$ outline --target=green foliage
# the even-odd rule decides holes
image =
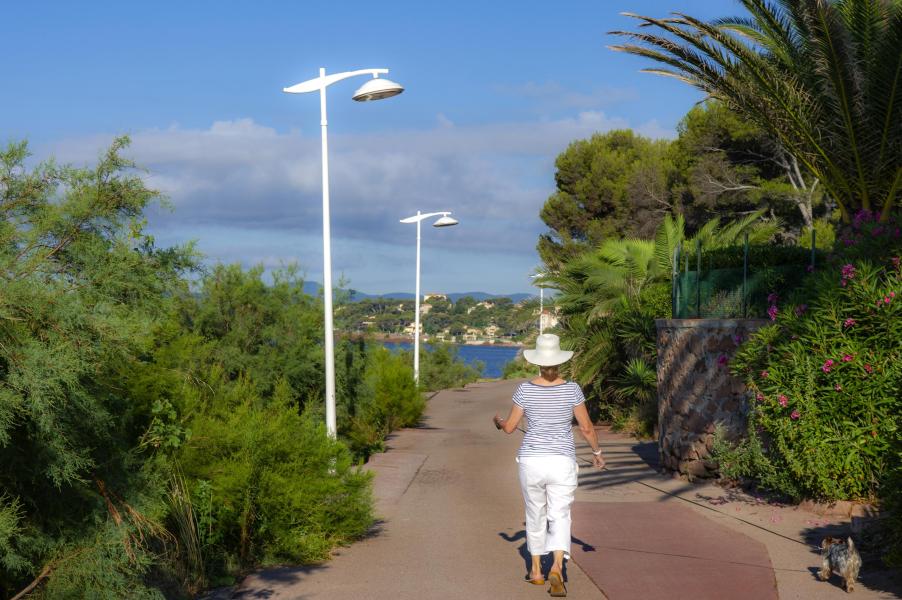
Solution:
[[[833,248],[836,243],[836,231],[834,226],[827,218],[815,220],[811,227],[805,228],[802,232],[798,241],[798,245],[803,248],[810,248],[811,244],[812,232],[815,236],[815,244],[817,249],[823,251],[827,251]]]
[[[644,29],[640,32],[615,32],[631,41],[612,48],[648,58],[661,65],[646,71],[678,78],[726,104],[737,113],[761,127],[818,180],[828,196],[838,203],[846,224],[858,209],[881,211],[883,221],[890,216],[902,188],[902,62],[902,2],[878,0],[846,0],[772,3],[764,0],[740,0],[748,14],[706,22],[681,13],[662,19],[633,15]]]
[[[458,387],[477,381],[482,374],[484,366],[478,362],[472,366],[459,359],[457,347],[449,344],[433,344],[431,350],[421,347],[420,362],[420,385],[423,390],[434,391]]]
[[[194,264],[191,248],[159,249],[143,230],[142,210],[158,198],[120,154],[128,140],[119,138],[93,168],[75,168],[46,163],[28,168],[26,144],[13,144],[0,152],[0,429],[0,489],[4,489],[0,522],[0,595],[12,596],[46,567],[52,566],[47,589],[70,589],[75,597],[110,597],[76,563],[102,565],[95,577],[107,577],[112,589],[122,589],[150,563],[150,547],[130,543],[140,526],[120,515],[144,510],[132,496],[154,496],[143,491],[149,480],[137,452],[141,437],[153,418],[149,404],[133,401],[122,378],[150,346],[154,329],[171,308],[171,299],[185,287],[183,273]]]
[[[575,142],[557,158],[557,191],[547,201],[540,215],[550,231],[539,238],[538,250],[546,267],[553,268],[599,246],[603,241],[637,237],[651,238],[667,214],[680,215],[688,233],[700,232],[713,217],[728,214],[767,214],[773,230],[786,244],[795,241],[802,231],[814,225],[816,213],[824,215],[828,206],[815,179],[802,171],[793,157],[785,153],[766,131],[719,102],[710,101],[691,109],[679,124],[677,140],[648,140],[629,131],[614,131]]]
[[[540,216],[552,231],[539,239],[539,253],[546,265],[553,266],[599,244],[603,240],[611,236],[652,234],[657,224],[660,197],[666,195],[668,182],[674,169],[667,156],[668,141],[651,141],[629,130],[616,130],[574,142],[556,159],[556,179],[557,190],[546,202]]]
[[[364,458],[383,449],[383,442],[387,435],[397,428],[416,426],[426,405],[424,396],[417,387],[413,377],[412,358],[406,353],[393,353],[378,343],[367,345],[367,362],[364,381],[358,392],[355,414],[346,421],[344,427],[340,428],[340,433],[348,438],[351,450],[359,457]]]
[[[187,277],[197,258],[190,248],[158,249],[143,229],[142,211],[156,196],[119,154],[126,141],[119,139],[92,170],[46,164],[25,168],[25,144],[12,145],[0,154],[0,418],[0,596],[12,596],[34,581],[34,598],[143,598],[184,597],[211,583],[229,582],[242,571],[263,564],[322,561],[333,547],[363,535],[373,520],[369,476],[356,469],[356,457],[343,442],[329,439],[322,425],[322,304],[305,294],[295,268],[272,273],[273,283],[263,282],[263,268],[215,267],[199,279]],[[363,344],[340,340],[337,350],[339,428],[345,433],[358,424],[370,424],[383,437],[394,427],[416,423],[424,405],[408,366],[384,351],[372,355]]]
[[[760,440],[762,457],[749,464],[763,466],[759,474],[749,467],[749,474],[788,496],[833,499],[874,499],[890,465],[891,453],[900,436],[899,416],[902,412],[902,343],[902,281],[897,264],[877,265],[863,260],[824,268],[801,289],[793,302],[780,305],[775,323],[758,331],[739,351],[731,364],[757,397],[751,419]],[[770,473],[781,470],[788,476],[776,481]]]
[[[502,372],[502,379],[536,378],[539,374],[538,366],[537,367],[526,362],[522,355],[518,356],[504,365]]]
[[[276,564],[284,562],[311,562],[325,559],[333,545],[345,543],[363,534],[372,522],[367,475],[352,468],[352,456],[343,445],[326,438],[321,420],[279,407],[267,407],[254,397],[250,383],[244,381],[218,389],[222,384],[214,384],[214,393],[226,395],[216,402],[213,410],[192,420],[192,439],[180,449],[179,455],[186,477],[197,482],[209,482],[209,487],[198,491],[195,503],[211,507],[207,525],[215,535],[205,534],[203,551],[212,580],[260,564]]]

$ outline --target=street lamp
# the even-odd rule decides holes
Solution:
[[[333,326],[330,218],[326,94],[326,88],[330,85],[357,75],[372,75],[373,79],[363,84],[351,97],[356,101],[369,101],[382,99],[400,94],[405,89],[400,85],[387,79],[380,79],[378,75],[388,73],[388,69],[366,69],[327,75],[324,68],[320,68],[319,77],[282,89],[287,93],[299,93],[320,92],[321,122],[323,247],[323,275],[326,389],[326,422],[328,434],[334,439],[337,435],[335,397],[334,336]]]
[[[414,374],[415,382],[418,383],[419,377],[419,349],[420,327],[420,256],[421,222],[425,219],[441,215],[432,225],[437,228],[453,226],[458,224],[457,220],[449,216],[451,212],[435,212],[422,214],[419,210],[416,215],[400,220],[401,223],[417,223],[416,267],[415,308],[414,349]]]
[[[540,282],[536,284],[540,290],[540,302],[539,325],[539,335],[542,335],[543,331],[544,295],[544,285],[543,287]],[[530,277],[535,280],[546,276],[546,273],[537,273],[533,275]]]

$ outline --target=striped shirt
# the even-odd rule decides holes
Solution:
[[[523,409],[527,423],[527,430],[518,453],[518,457],[545,455],[563,455],[575,458],[575,447],[572,429],[573,409],[586,401],[579,385],[573,381],[551,386],[545,386],[527,382],[519,385],[513,396],[513,402]]]

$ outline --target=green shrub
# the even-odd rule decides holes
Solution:
[[[823,499],[874,499],[891,465],[891,449],[899,436],[899,417],[902,407],[902,287],[897,257],[881,265],[862,260],[828,266],[811,278],[792,302],[784,303],[774,297],[775,322],[755,333],[731,361],[735,373],[744,379],[755,398],[751,420],[754,428],[746,449],[761,446],[761,456],[747,462],[749,475],[792,498],[807,497]],[[786,473],[786,478],[771,475],[776,472]]]
[[[369,476],[354,468],[351,454],[344,445],[327,437],[322,421],[309,412],[300,416],[277,398],[267,404],[253,395],[253,383],[246,380],[214,383],[208,410],[199,414],[189,422],[192,435],[177,453],[187,480],[194,482],[192,499],[198,515],[201,545],[211,582],[227,581],[241,570],[260,565],[288,562],[308,563],[325,559],[333,546],[346,543],[365,533],[372,521]]]
[[[829,251],[834,247],[836,240],[836,231],[832,223],[826,218],[814,220],[813,227],[804,229],[801,234],[798,241],[798,245],[803,248],[810,248],[811,244],[812,231],[815,231],[815,244],[817,249],[824,251]]]
[[[433,344],[430,350],[421,346],[420,355],[420,385],[424,390],[433,391],[466,386],[466,384],[477,381],[482,374],[484,366],[478,363],[472,367],[459,358],[457,347],[449,344]]]
[[[502,379],[534,378],[539,375],[539,368],[527,362],[522,356],[522,354],[518,354],[515,358],[504,365],[502,372]]]

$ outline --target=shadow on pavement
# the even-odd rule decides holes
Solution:
[[[519,554],[524,559],[525,578],[528,578],[531,567],[531,555],[527,548],[525,530],[521,530],[510,536],[505,532],[498,532],[498,536],[508,542],[513,543],[523,540],[517,549]],[[582,552],[595,552],[595,547],[575,537],[571,536],[571,544],[580,546]],[[553,563],[553,556],[549,553],[543,557],[541,562],[543,571],[546,576]],[[564,581],[568,582],[567,567],[568,561],[565,560],[563,567],[562,573]]]
[[[198,600],[264,600],[272,597],[287,586],[295,584],[317,571],[325,569],[326,565],[316,565],[277,567],[263,570],[252,573],[238,586],[219,588],[208,592],[198,597]],[[298,596],[295,600],[303,600],[303,596]]]

